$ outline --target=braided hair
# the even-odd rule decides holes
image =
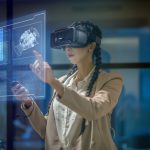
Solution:
[[[90,96],[93,86],[98,77],[99,73],[99,69],[101,68],[102,61],[101,63],[101,51],[100,44],[102,44],[97,42],[96,43],[96,47],[93,53],[93,54],[92,58],[95,65],[95,69],[91,78],[88,86],[86,92],[86,96]],[[95,41],[92,40],[94,39],[90,39],[90,35],[91,37],[93,33],[94,34],[98,37],[99,37],[101,41],[102,36],[101,29],[100,31],[99,27],[88,21],[81,21],[79,22],[74,22],[74,23],[70,25],[72,27],[85,29],[86,31],[90,33],[89,35],[88,44],[92,42],[95,42]],[[67,78],[73,74],[78,68],[77,69],[77,65],[73,65],[73,66],[71,70],[67,75],[65,79],[62,81],[65,82]]]

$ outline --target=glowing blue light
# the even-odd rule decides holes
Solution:
[[[0,61],[3,61],[3,29],[0,28]]]
[[[45,44],[46,38],[45,40],[46,32],[46,13],[45,11],[41,11],[39,12],[38,12],[17,18],[10,21],[13,24],[7,24],[7,25],[3,23],[3,26],[0,27],[0,77],[0,81],[4,81],[0,83],[0,102],[2,99],[2,97],[10,96],[14,96],[11,93],[7,95],[7,84],[8,82],[11,86],[12,81],[17,81],[19,82],[29,90],[30,94],[30,95],[34,95],[39,98],[37,100],[45,98],[46,90],[45,91],[46,86],[44,82],[40,81],[33,73],[31,69],[29,68],[29,64],[33,64],[35,62],[36,58],[34,55],[33,50],[37,51],[42,55],[43,59],[44,60],[45,60],[46,52],[46,42]],[[1,69],[3,67],[4,71],[4,75],[3,73]],[[8,67],[13,69],[7,70]]]

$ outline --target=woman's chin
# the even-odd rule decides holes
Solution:
[[[77,64],[77,61],[73,60],[74,59],[69,59],[72,65],[73,64]]]

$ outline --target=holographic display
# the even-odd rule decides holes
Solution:
[[[0,29],[0,62],[4,61],[3,60],[3,50],[4,52],[3,47],[3,29]]]
[[[36,46],[38,44],[39,44],[38,40],[40,35],[37,29],[32,27],[31,28],[23,32],[19,39],[18,44],[19,45],[16,45],[15,49],[14,49],[17,55],[20,56],[22,55],[23,51],[25,51]]]
[[[10,83],[13,81],[18,81],[28,89],[31,95],[41,98],[45,97],[45,84],[36,77],[32,72],[29,67],[29,65],[34,63],[35,59],[36,59],[33,53],[33,49],[39,52],[43,57],[43,59],[45,59],[46,43],[45,45],[46,39],[46,14],[45,10],[40,12],[34,13],[29,15],[20,17],[12,20],[10,24],[3,26],[0,27],[0,72],[3,67],[3,72],[7,72],[6,73],[0,74],[0,79],[7,79],[4,81],[5,80],[0,80],[1,84],[0,89],[0,97],[11,96],[13,96],[12,93],[8,92],[8,86],[12,84]],[[8,76],[3,76],[6,75]]]

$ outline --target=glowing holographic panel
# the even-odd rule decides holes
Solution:
[[[44,97],[45,91],[44,83],[37,78],[31,71],[16,71],[18,70],[14,71],[13,76],[13,80],[16,81],[16,80],[20,82],[21,84],[27,88],[31,95],[33,95],[39,98],[40,98]]]
[[[4,29],[0,28],[0,61],[3,61],[3,56],[4,58],[3,53],[3,49],[4,51],[3,46],[3,30]]]
[[[46,85],[35,76],[32,72],[29,67],[29,64],[33,64],[36,59],[33,53],[33,49],[39,52],[42,56],[45,61],[46,45],[46,12],[44,11],[40,11],[42,12],[39,12],[18,18],[11,21],[14,24],[5,25],[7,26],[2,26],[0,32],[0,40],[1,44],[0,49],[0,59],[1,65],[10,66],[7,68],[11,68],[10,70],[6,69],[6,75],[0,75],[0,83],[2,80],[2,83],[0,87],[0,97],[13,96],[12,93],[8,92],[8,90],[7,86],[10,85],[12,81],[17,81],[19,82],[29,90],[30,94],[35,96],[39,98],[44,98],[45,96],[45,91]],[[5,87],[7,88],[2,88]]]
[[[20,70],[14,69],[12,75],[12,77],[14,81],[18,81],[23,85],[29,90],[30,94],[34,95],[37,97],[45,97],[45,84],[38,79],[32,72],[30,69],[24,70],[21,67],[26,66],[26,68],[29,68],[29,64],[30,64],[34,63],[35,59],[36,59],[33,53],[33,50],[37,50],[42,56],[44,60],[45,58],[45,54],[46,50],[45,45],[45,31],[46,33],[45,24],[45,20],[46,16],[45,12],[41,12],[27,16],[19,18],[13,22],[15,22],[12,27],[11,37],[12,41],[12,59],[13,65],[20,67],[22,69]]]
[[[34,47],[39,44],[38,40],[39,36],[39,33],[37,29],[32,27],[28,29],[23,32],[20,37],[18,41],[18,44],[16,45],[14,49],[16,53],[16,55],[20,56],[24,53],[23,52]]]
[[[17,19],[17,23],[13,24],[12,33],[12,55],[13,63],[16,65],[22,65],[26,64],[33,63],[34,59],[33,50],[37,50],[40,54],[41,53],[45,60],[45,57],[45,17],[45,12],[42,12],[35,14],[31,17],[31,16],[27,18],[28,17],[23,17],[19,20],[20,19]]]

